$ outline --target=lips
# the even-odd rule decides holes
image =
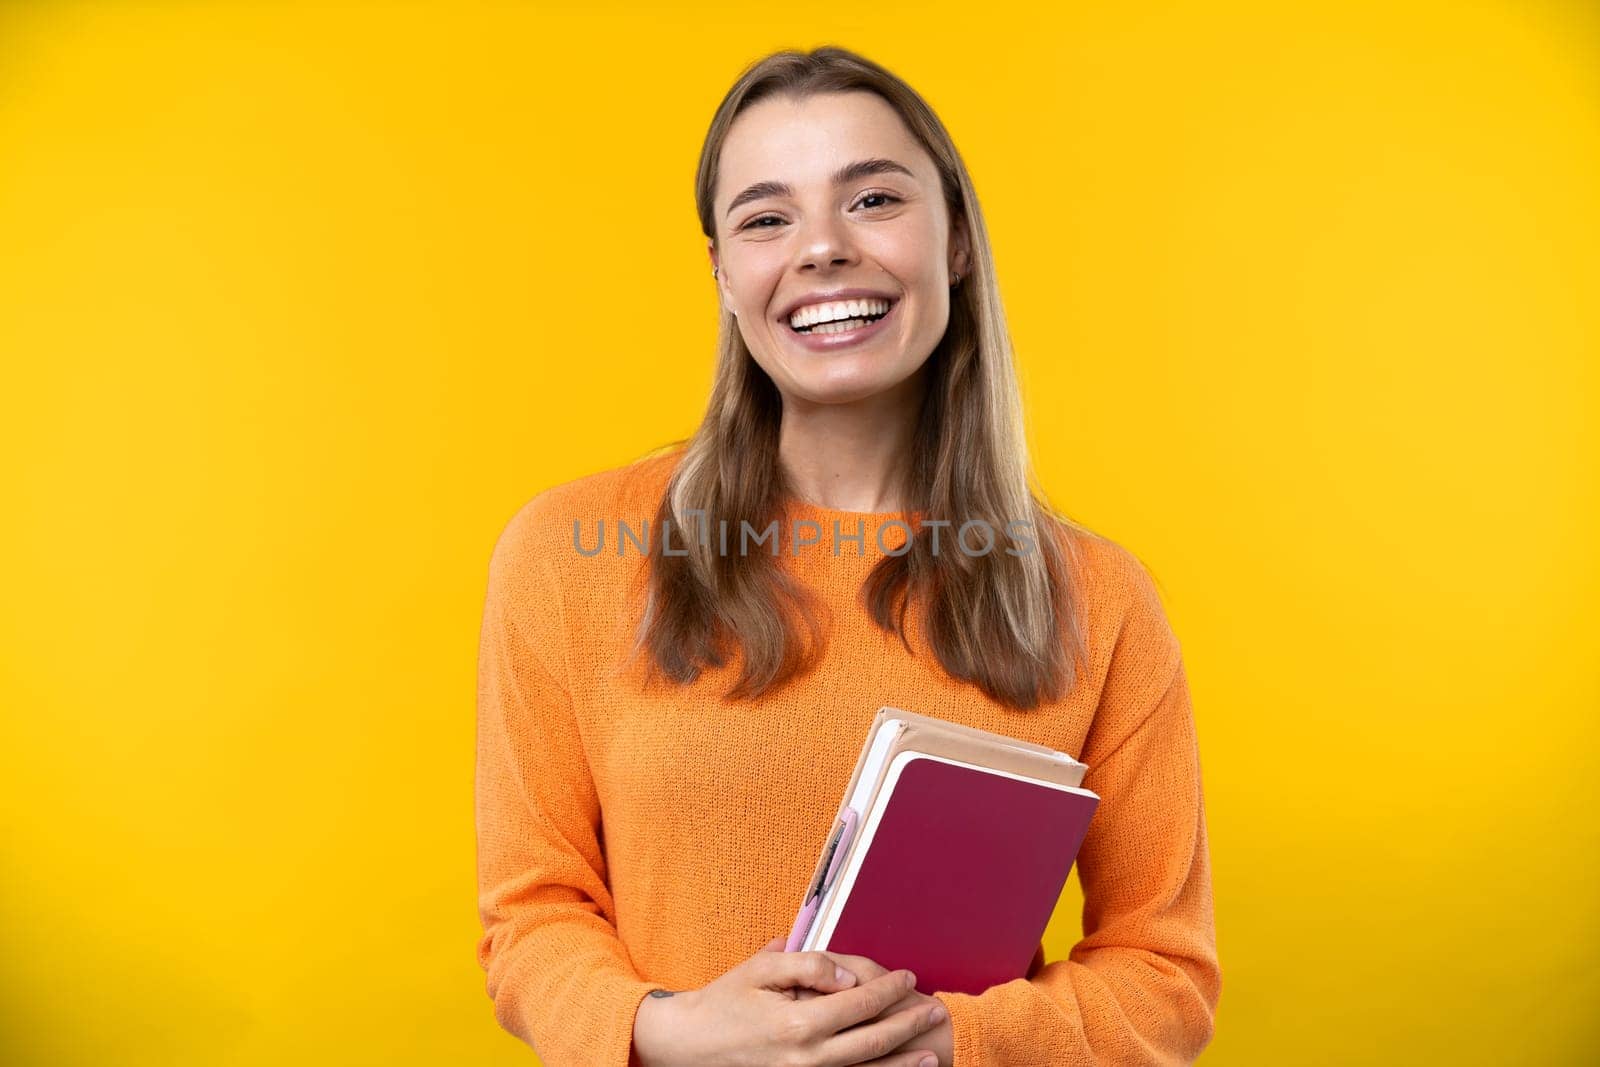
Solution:
[[[802,328],[796,328],[791,324],[789,315],[784,317],[784,323],[793,333],[805,335],[813,335],[814,331],[823,326],[829,325],[829,322],[839,322],[848,321],[852,318],[866,319],[869,324],[885,318],[892,312],[897,300],[893,298],[881,297],[868,299],[882,300],[889,305],[887,309],[875,316],[861,315],[831,320],[827,322],[814,323]],[[803,308],[807,305],[799,305]]]
[[[795,300],[782,310],[777,318],[786,325],[797,310],[807,306],[838,301],[872,299],[882,300],[893,303],[899,299],[897,295],[889,292],[861,287],[839,289],[828,291],[815,291]]]
[[[889,309],[881,318],[849,331],[825,334],[799,333],[785,323],[785,330],[792,341],[812,352],[828,352],[861,344],[870,340],[885,329],[887,324],[897,321],[898,309],[902,301],[891,299]]]

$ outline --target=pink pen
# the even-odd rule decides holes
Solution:
[[[837,823],[833,841],[829,846],[831,853],[823,871],[807,896],[795,920],[785,946],[785,952],[798,951],[804,943],[820,907],[821,900],[832,885],[857,825],[858,816],[854,809],[846,808]]]

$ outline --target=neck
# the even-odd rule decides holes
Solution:
[[[820,404],[784,396],[778,458],[794,493],[802,500],[824,507],[847,511],[886,512],[903,510],[907,502],[911,451],[921,399],[920,374],[895,389],[846,404]]]

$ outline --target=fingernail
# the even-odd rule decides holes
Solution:
[[[941,1003],[937,1003],[930,1009],[928,1017],[930,1024],[937,1025],[944,1021],[946,1014],[944,1007]]]
[[[918,1067],[938,1067],[938,1062],[935,1056],[926,1056],[919,1061]]]
[[[916,987],[916,978],[915,973],[907,970],[906,975],[905,984],[908,989]]]
[[[840,984],[847,985],[853,983],[854,975],[841,967],[836,967],[836,979]]]

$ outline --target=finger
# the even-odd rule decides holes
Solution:
[[[890,969],[867,957],[823,950],[839,965],[857,975],[858,981],[863,983],[889,972]]]
[[[757,955],[770,952],[781,952],[786,943],[785,939],[780,936],[775,936],[764,945],[757,951]],[[782,991],[788,996],[793,997],[796,992],[787,988]]]
[[[870,1021],[877,1021],[889,1017],[895,1013],[918,1004],[925,1004],[929,1002],[928,998],[913,989],[899,1000],[882,1011]]]
[[[782,951],[785,943],[784,939],[779,937],[775,937],[770,940],[758,950],[757,954]],[[795,991],[790,989],[783,989],[782,992],[787,996],[793,998]]]
[[[769,988],[784,989],[799,986],[815,989],[824,993],[832,993],[848,989],[857,984],[857,977],[847,969],[840,967],[827,953],[812,951],[785,953],[777,952],[758,955],[760,982]]]
[[[826,1036],[874,1018],[912,991],[915,977],[909,971],[900,970],[886,973],[857,987],[795,1006],[811,1013],[816,1033]],[[881,1055],[895,1047],[890,1045],[878,1051],[859,1057],[865,1059]]]
[[[944,1020],[943,1004],[925,1005],[919,1004],[880,1020],[840,1032],[823,1043],[820,1050],[825,1063],[854,1064],[884,1062],[909,1065],[918,1064],[927,1051],[914,1049],[901,1054],[901,1046],[911,1043]]]
[[[914,991],[908,993],[902,998],[874,1017],[875,1021],[911,1005],[924,1002],[928,999],[922,994]],[[825,994],[806,988],[799,988],[794,991],[793,999],[801,1001],[810,1000]]]

